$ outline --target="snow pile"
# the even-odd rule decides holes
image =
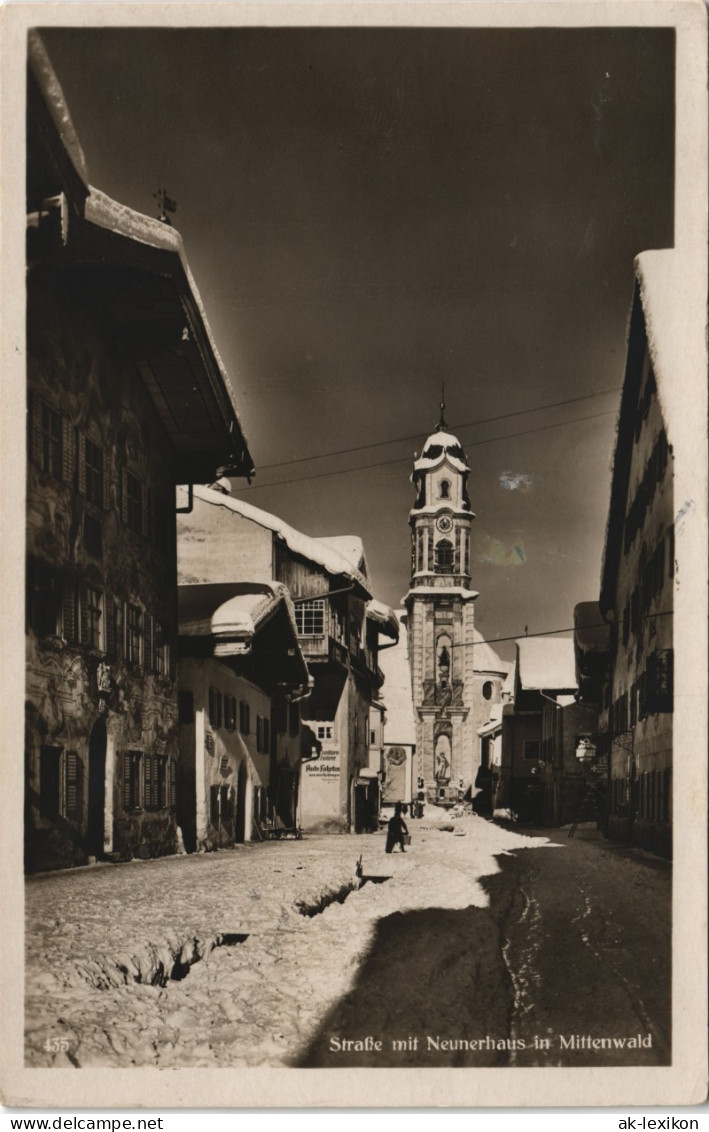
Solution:
[[[65,150],[76,172],[86,186],[88,183],[88,173],[84,154],[74,127],[62,89],[55,73],[43,42],[36,30],[30,29],[28,33],[28,55],[29,65],[41,91]]]
[[[359,536],[351,535],[344,535],[340,536],[319,536],[315,538],[315,542],[321,542],[333,549],[345,557],[352,567],[362,573],[365,577],[369,576],[363,541]]]
[[[373,621],[380,626],[380,631],[385,635],[396,641],[399,636],[399,620],[393,610],[382,602],[372,599],[367,603],[366,614],[367,618]]]
[[[452,467],[461,472],[469,472],[469,468],[460,442],[454,435],[446,431],[439,429],[428,437],[423,448],[422,456],[414,461],[414,471],[427,470],[437,466],[446,459]]]

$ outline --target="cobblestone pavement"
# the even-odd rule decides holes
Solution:
[[[519,850],[558,852],[545,837],[526,837],[470,816],[446,830],[426,821],[412,822],[413,844],[407,855],[384,853],[384,835],[310,837],[300,841],[245,845],[217,853],[91,867],[29,878],[26,887],[26,1063],[32,1066],[118,1066],[205,1067],[294,1064],[311,1042],[328,1011],[351,988],[380,920],[397,912],[486,906],[489,900],[479,879],[500,871],[494,855]],[[354,871],[361,855],[363,876],[391,877],[386,883],[359,883]]]

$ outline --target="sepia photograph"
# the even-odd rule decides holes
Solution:
[[[4,803],[4,888],[17,899],[2,1077],[5,1103],[211,1105],[701,1103],[706,1093],[706,10],[700,2],[607,4],[315,5],[22,6],[9,13],[3,145],[16,164],[10,205],[5,204],[4,318],[6,474],[22,487],[2,514],[8,631],[2,659],[14,673]]]

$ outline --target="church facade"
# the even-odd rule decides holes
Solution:
[[[459,440],[447,430],[443,404],[438,428],[425,442],[421,456],[414,463],[412,479],[417,495],[410,516],[412,551],[411,585],[405,600],[415,720],[418,788],[427,802],[446,806],[471,795],[479,772],[478,729],[489,718],[491,706],[501,701],[501,688],[509,668],[475,630],[475,601],[479,594],[471,588],[471,529],[474,518],[467,483],[470,468]]]

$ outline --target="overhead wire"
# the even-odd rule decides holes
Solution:
[[[248,487],[232,488],[233,493],[238,493],[287,485],[296,485],[308,481],[398,464],[410,462],[410,455],[398,458],[340,469],[331,470],[283,480],[252,484]],[[615,409],[585,416],[538,427],[503,436],[488,438],[472,442],[466,442],[466,448],[472,448],[495,442],[512,439],[564,426],[591,420],[614,414]]]

